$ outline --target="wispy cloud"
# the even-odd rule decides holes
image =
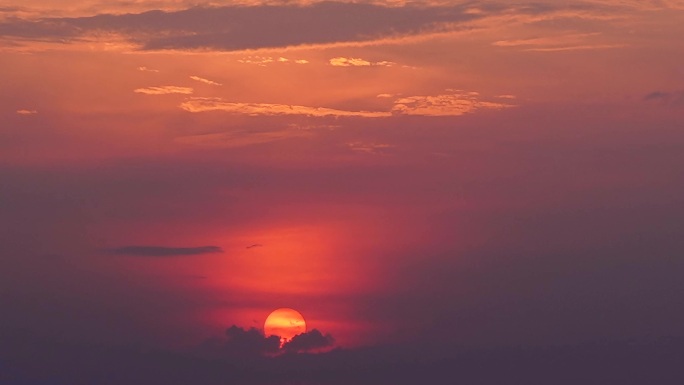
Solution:
[[[108,250],[111,254],[120,255],[126,255],[148,257],[166,257],[179,256],[198,255],[224,252],[221,247],[215,246],[183,247],[146,246],[124,246]]]
[[[288,129],[259,132],[243,130],[179,137],[175,139],[176,143],[201,147],[214,148],[235,148],[267,143],[296,138],[302,138],[312,136],[311,130]]]
[[[483,109],[500,109],[512,107],[514,106],[509,104],[481,100],[477,92],[468,92],[457,90],[447,90],[449,93],[427,96],[410,96],[401,98],[394,101],[394,106],[392,112],[402,115],[444,116],[458,116],[478,110]]]
[[[247,56],[237,60],[239,63],[248,64],[252,64],[261,66],[265,66],[272,63],[287,64],[285,63],[303,64],[307,64],[310,62],[305,59],[290,59],[285,57],[279,56],[281,57],[263,56],[256,55],[254,56]]]
[[[135,90],[132,92],[145,94],[150,95],[155,95],[178,94],[191,94],[194,92],[193,88],[186,87],[172,86],[159,86],[155,87],[140,88]]]
[[[491,44],[498,47],[520,47],[523,51],[544,52],[553,52],[583,50],[592,50],[618,48],[625,47],[625,44],[605,43],[596,43],[595,41],[600,38],[601,33],[572,33],[558,35],[520,39],[508,40],[499,40]]]
[[[223,84],[197,76],[190,76],[190,79],[206,84],[211,85],[221,86]]]
[[[502,47],[531,46],[537,46],[542,45],[546,46],[551,45],[556,45],[572,43],[576,43],[580,41],[584,41],[585,39],[598,36],[598,33],[590,33],[580,34],[575,33],[571,34],[566,34],[562,35],[538,37],[521,39],[505,40],[496,41],[491,45]]]
[[[138,70],[144,72],[152,72],[157,73],[161,71],[155,69],[151,69],[145,66],[140,66],[139,68],[138,66]]]
[[[345,42],[357,42],[392,36],[419,34],[429,30],[442,28],[450,23],[469,21],[483,17],[487,14],[474,14],[462,6],[416,6],[412,5],[390,6],[378,4],[343,2],[313,2],[305,4],[260,4],[205,7],[195,7],[180,11],[107,14],[88,17],[46,18],[31,20],[12,19],[0,22],[0,34],[17,38],[40,39],[50,39],[55,42],[78,39],[103,32],[126,37],[144,50],[189,50],[206,48],[233,51]]]
[[[38,111],[36,110],[21,109],[16,111],[16,113],[20,115],[33,115],[38,113]]]
[[[382,118],[405,115],[440,116],[456,116],[482,109],[502,109],[514,106],[506,103],[480,100],[479,93],[448,89],[444,94],[432,95],[408,96],[394,100],[392,108],[386,111],[368,111],[364,110],[354,111],[321,107],[265,103],[253,103],[231,102],[218,98],[193,97],[181,103],[179,107],[186,111],[196,113],[212,111],[222,111],[230,113],[254,116],[268,116],[297,115],[315,117],[347,117]]]
[[[677,106],[684,106],[684,90],[680,91],[674,91],[670,92],[660,91],[655,91],[644,96],[643,100],[649,102],[659,102],[666,105]]]
[[[339,67],[364,66],[368,67],[371,66],[392,66],[397,63],[386,61],[372,62],[364,59],[358,58],[335,57],[330,59],[329,62],[330,65]]]
[[[101,43],[103,35],[113,37],[144,50],[184,50],[213,49],[227,51],[250,51],[263,49],[319,46],[393,44],[409,39],[434,37],[449,33],[492,28],[497,25],[529,24],[561,19],[612,20],[636,12],[654,8],[668,8],[654,3],[649,9],[623,1],[605,2],[591,1],[510,3],[506,2],[485,2],[474,6],[472,2],[433,1],[427,2],[397,2],[389,0],[366,2],[336,2],[332,1],[287,3],[253,2],[226,6],[194,7],[188,9],[137,13],[124,12],[84,17],[50,17],[29,19],[9,18],[0,21],[0,34],[9,39],[59,43],[97,37]],[[281,58],[275,57],[271,61],[276,62]],[[673,0],[667,4],[677,3]]]
[[[368,154],[373,154],[375,155],[380,154],[384,154],[389,149],[396,146],[388,144],[380,143],[370,143],[357,141],[355,142],[350,142],[346,143],[346,146],[353,151]]]
[[[196,97],[185,101],[180,106],[181,109],[191,112],[222,111],[232,113],[256,116],[261,115],[300,115],[316,117],[365,117],[370,118],[391,116],[391,112],[355,111],[340,110],[330,108],[293,105],[262,103],[251,103],[229,102],[223,100],[219,98],[204,98]]]
[[[622,48],[627,46],[624,44],[597,44],[591,45],[582,45],[559,47],[552,47],[528,48],[523,51],[542,52],[557,52],[566,51],[589,50],[611,49],[618,48]]]

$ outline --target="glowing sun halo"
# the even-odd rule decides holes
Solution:
[[[267,318],[264,324],[264,333],[266,337],[275,335],[281,338],[281,345],[286,342],[291,340],[294,336],[306,332],[306,324],[302,315],[295,310],[288,308],[281,308],[272,312]]]

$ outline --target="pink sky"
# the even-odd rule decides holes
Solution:
[[[0,287],[0,303],[7,311],[6,334],[22,328],[42,338],[184,349],[221,334],[228,326],[261,327],[269,312],[282,306],[299,310],[310,327],[332,335],[338,347],[383,346],[389,343],[477,346],[541,345],[682,335],[681,243],[684,187],[681,156],[684,150],[684,1],[483,2],[224,2],[150,1],[1,1],[0,6]]]

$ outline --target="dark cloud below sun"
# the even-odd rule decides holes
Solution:
[[[223,248],[216,246],[184,247],[145,246],[124,246],[118,248],[110,249],[109,252],[116,255],[124,255],[148,257],[165,257],[180,256],[197,255],[219,253],[223,253]]]

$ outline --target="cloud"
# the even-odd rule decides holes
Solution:
[[[184,110],[195,113],[213,111],[222,111],[237,114],[241,114],[253,116],[271,116],[294,115],[317,117],[349,117],[382,118],[405,115],[440,116],[456,116],[482,109],[502,109],[514,106],[506,103],[483,101],[479,99],[479,94],[475,92],[468,92],[457,90],[446,90],[451,93],[435,95],[403,97],[395,100],[394,105],[389,111],[358,111],[340,110],[331,108],[281,104],[255,103],[227,102],[220,98],[193,97],[183,102],[179,107]]]
[[[388,144],[376,143],[354,142],[346,143],[347,147],[353,151],[358,152],[369,154],[380,154],[384,153],[387,149],[395,147],[395,146]]]
[[[303,64],[307,64],[310,62],[304,59],[289,59],[281,56],[276,58],[269,56],[262,56],[256,55],[254,56],[247,56],[237,60],[239,63],[248,64],[252,64],[261,66],[265,66],[271,63],[288,63]]]
[[[523,39],[507,40],[502,40],[492,43],[492,45],[500,47],[534,46],[539,45],[547,46],[552,45],[560,45],[570,43],[576,43],[580,41],[584,41],[588,38],[594,38],[601,34],[597,33],[585,33],[583,34],[570,34],[551,36],[539,37]]]
[[[600,33],[576,33],[572,34],[568,34],[549,36],[511,40],[500,40],[491,44],[498,47],[524,47],[522,51],[543,52],[557,52],[564,51],[587,50],[621,48],[627,46],[624,44],[619,44],[593,43],[600,37]]]
[[[581,45],[561,47],[530,48],[524,50],[524,51],[541,52],[555,52],[566,51],[589,50],[609,49],[618,48],[622,48],[626,46],[625,44],[589,44],[587,45]]]
[[[125,255],[149,257],[165,257],[178,256],[197,255],[217,253],[223,253],[222,248],[215,246],[183,247],[146,246],[145,246],[126,246],[112,249],[109,252],[116,255]]]
[[[329,108],[278,104],[227,102],[219,98],[202,98],[196,97],[183,102],[180,106],[181,109],[191,112],[222,111],[238,114],[242,114],[254,116],[264,115],[268,116],[285,115],[299,115],[315,117],[370,117],[368,118],[392,116],[390,112],[353,111],[341,110]]]
[[[241,354],[253,354],[276,353],[280,347],[280,338],[276,336],[265,337],[261,331],[253,327],[247,330],[234,325],[229,328],[225,332],[227,339],[223,346],[224,351],[235,352]]]
[[[186,87],[172,86],[156,86],[154,87],[140,88],[133,91],[136,93],[140,93],[150,95],[155,95],[178,94],[191,94],[194,92],[193,88]]]
[[[503,103],[483,101],[479,99],[479,94],[475,92],[468,92],[456,90],[449,93],[430,96],[411,96],[398,99],[394,101],[393,113],[401,115],[445,116],[457,116],[472,112],[481,109],[500,109],[512,107],[512,105]]]
[[[353,66],[371,66],[371,62],[358,58],[351,58],[337,57],[329,60],[330,65],[335,66],[346,66],[344,67]]]
[[[221,86],[222,84],[217,82],[200,77],[196,76],[190,76],[190,79],[203,83],[211,85]]]
[[[178,143],[202,147],[225,148],[234,148],[273,142],[287,139],[307,137],[311,136],[311,133],[305,130],[293,128],[289,128],[284,130],[257,132],[244,130],[240,131],[235,131],[197,135],[179,137],[174,140]]]
[[[45,18],[33,20],[10,19],[0,22],[0,35],[30,39],[50,39],[56,42],[74,40],[104,32],[122,36],[135,43],[143,50],[200,49],[205,48],[232,51],[342,42],[355,42],[372,40],[382,37],[418,34],[430,30],[443,28],[452,23],[465,22],[486,16],[485,11],[501,7],[483,8],[483,14],[475,14],[468,11],[468,7],[460,5],[429,7],[409,5],[397,6],[340,2],[319,2],[310,4],[270,5],[195,7],[179,11],[150,11],[141,13],[105,14],[88,17],[56,18]]]
[[[16,113],[20,115],[33,115],[39,113],[37,112],[39,111],[35,110],[19,109],[21,110],[17,110]]]
[[[661,91],[655,91],[644,96],[643,100],[650,102],[659,102],[666,105],[677,106],[684,105],[684,90],[680,91],[667,92]]]
[[[150,69],[144,66],[137,67],[139,71],[148,72],[152,72],[157,73],[161,71],[154,69]]]
[[[246,2],[227,6],[210,3],[181,10],[171,10],[162,4],[157,4],[159,9],[140,13],[120,12],[83,17],[8,18],[0,21],[0,35],[14,40],[61,43],[88,40],[103,42],[103,35],[125,41],[142,50],[196,50],[211,49],[227,51],[244,51],[285,47],[347,45],[387,43],[403,39],[492,28],[496,25],[536,23],[559,19],[611,20],[636,12],[643,12],[646,8],[623,2],[539,2],[535,3],[485,2],[473,7],[473,2],[399,2],[389,1],[358,2],[312,1],[294,2]],[[649,9],[668,8],[662,1]]]
[[[359,58],[354,58],[336,57],[329,60],[329,64],[333,66],[343,67],[360,66],[392,66],[397,63],[386,61],[372,62]]]
[[[272,357],[281,353],[299,353],[320,351],[324,349],[332,347],[334,343],[334,338],[329,334],[322,334],[319,330],[314,329],[309,332],[302,333],[296,336],[281,346],[281,342],[280,337],[274,335],[266,337],[261,330],[253,327],[247,329],[234,325],[225,330],[225,338],[215,338],[205,341],[200,348],[200,350],[213,356],[224,356],[248,358],[258,356],[270,356]]]
[[[288,352],[303,352],[319,350],[333,346],[334,338],[329,334],[323,335],[317,328],[312,330],[295,336],[283,345],[282,349]]]

